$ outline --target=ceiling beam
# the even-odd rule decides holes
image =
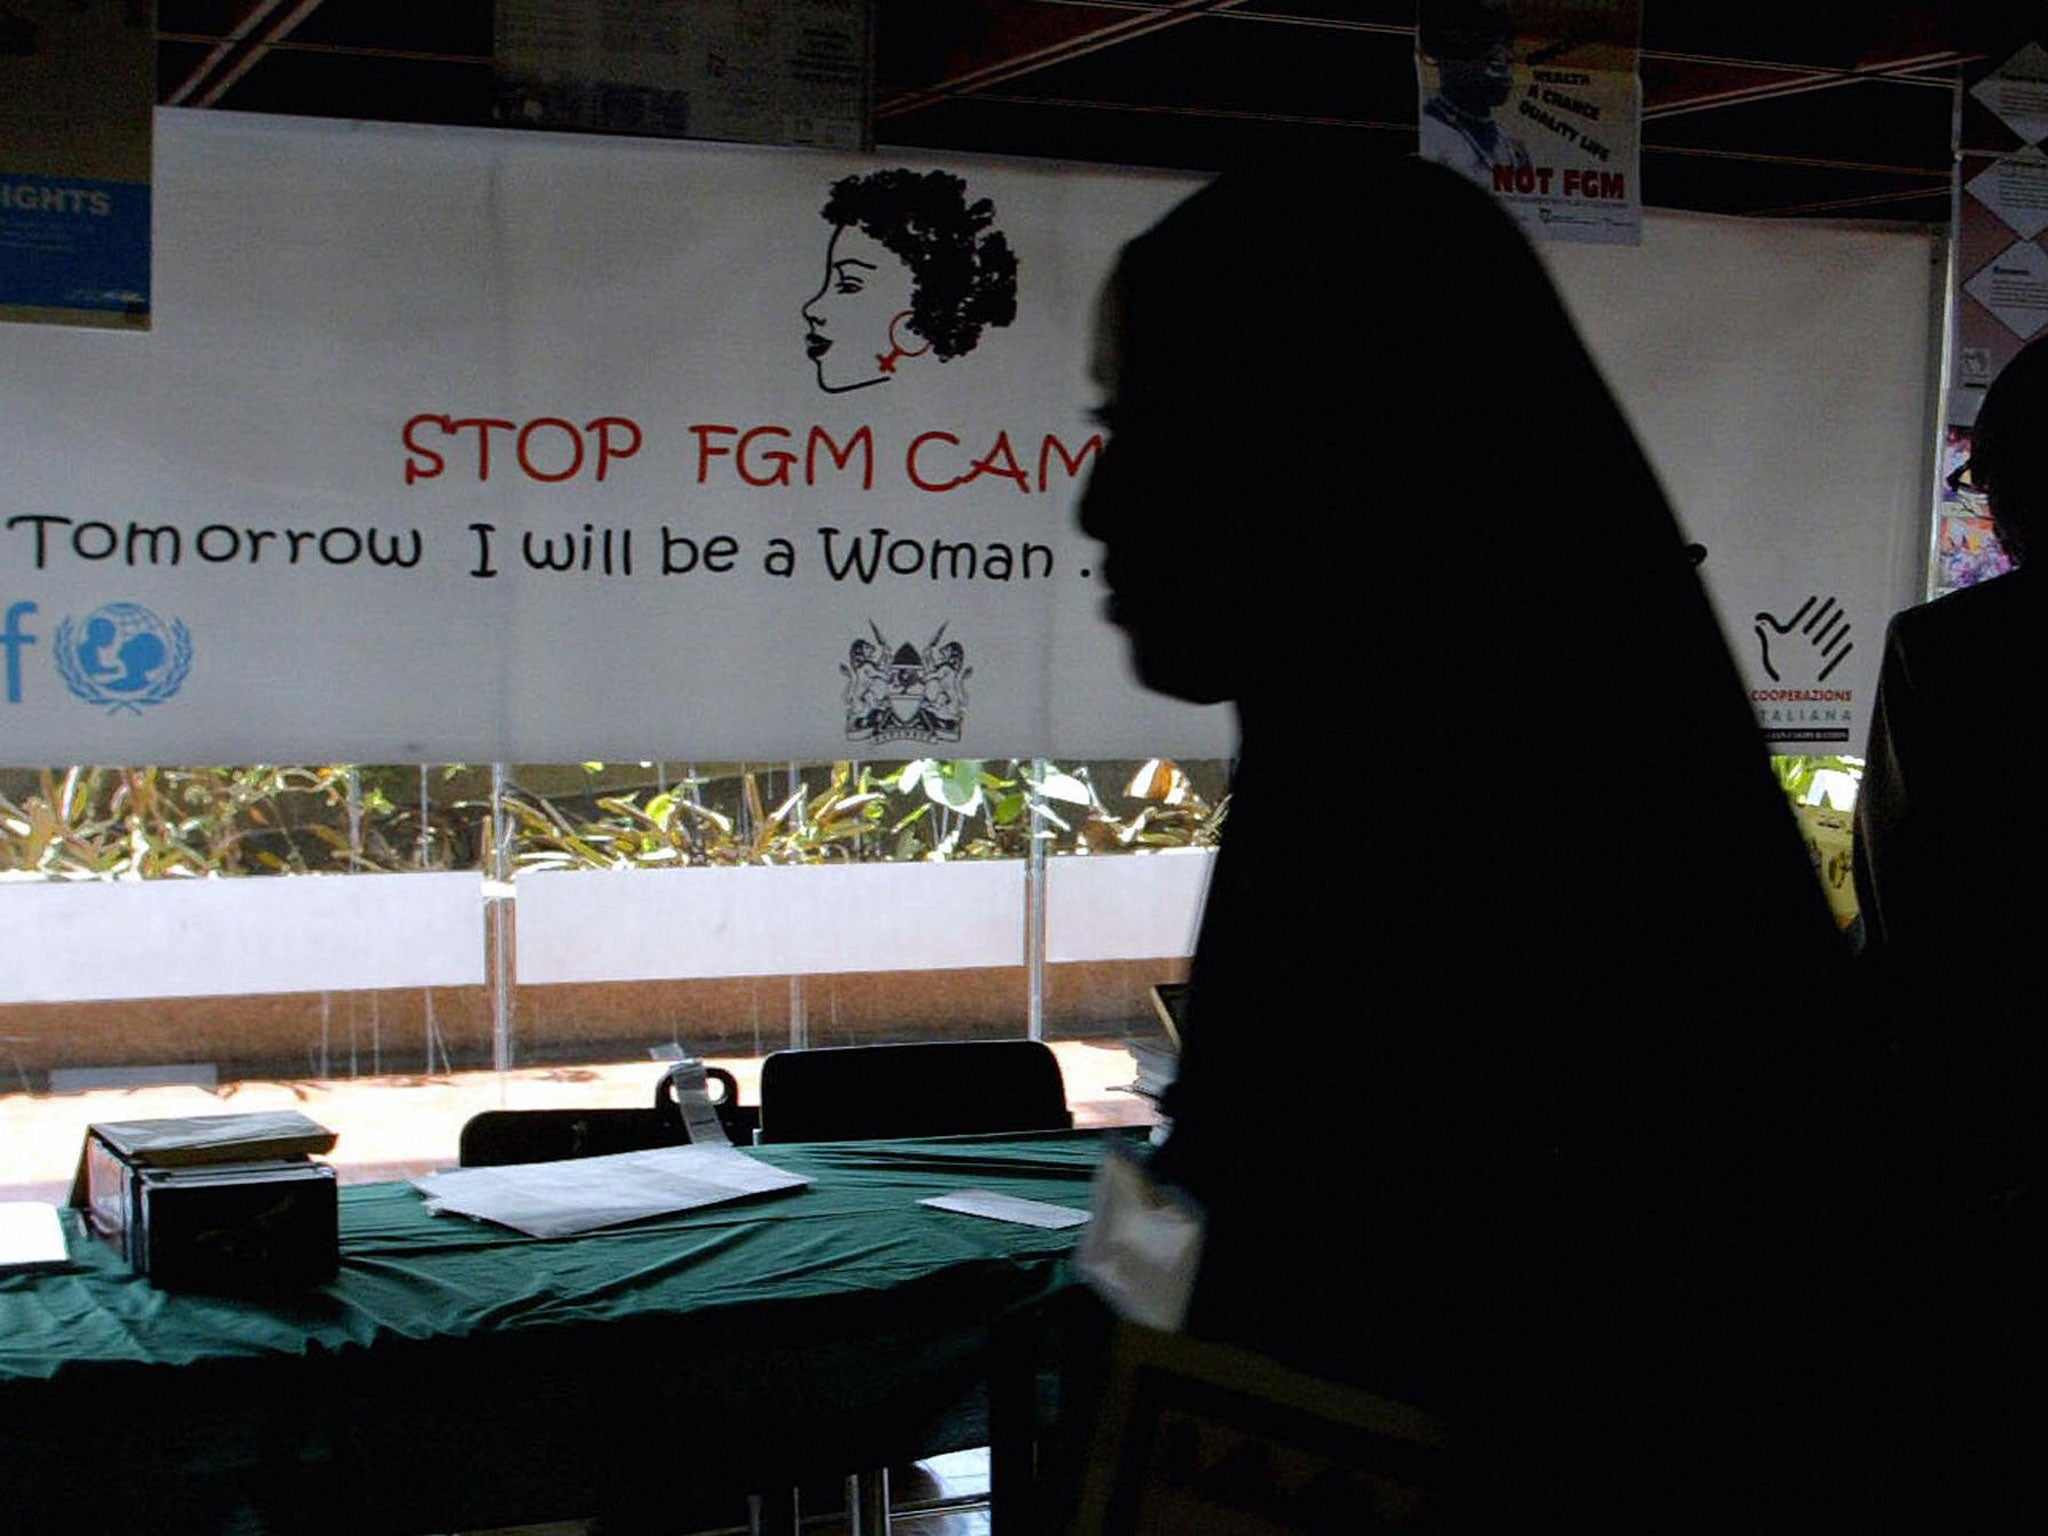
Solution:
[[[1224,13],[1240,5],[1244,0],[1170,0],[1105,22],[1085,14],[1094,7],[1077,5],[1050,41],[1009,46],[991,36],[995,57],[986,63],[965,67],[927,86],[908,91],[878,104],[874,114],[877,120],[900,115],[962,95],[974,93],[1071,60],[1205,16]]]
[[[1975,55],[1948,51],[1842,69],[1802,71],[1789,78],[1709,93],[1644,107],[1642,115],[1644,122],[1804,94],[1845,85],[1877,81],[1952,88],[1950,79],[1928,77],[1927,71],[1951,69],[1969,61]]]
[[[1702,159],[1730,160],[1807,169],[1856,172],[1925,180],[1928,188],[1946,190],[1952,174],[1948,168],[1922,165],[1904,165],[1829,157],[1736,150],[1727,148],[1644,142],[1642,152]]]
[[[977,92],[973,99],[978,103],[1065,112],[1078,111],[1269,123],[1381,132],[1416,132],[1414,119],[1389,120],[1065,97],[1039,96],[997,92]],[[1925,180],[1925,188],[1884,196],[1918,196],[1947,189],[1950,172],[1944,168],[1793,154],[1778,154],[1705,146],[1666,144],[1644,141],[1641,152],[1701,159],[1738,161],[1815,170],[1842,171]]]
[[[1849,197],[1769,208],[1755,208],[1743,216],[1751,217],[1807,217],[1923,200],[1940,195],[1944,201],[1938,222],[1946,222],[1946,188],[1924,190],[1898,189]]]
[[[187,77],[160,98],[165,105],[186,105],[203,86],[215,71],[285,0],[251,0],[234,26],[214,43],[213,47]]]
[[[335,42],[309,42],[301,40],[272,38],[268,44],[272,52],[304,56],[322,56],[345,60],[389,60],[488,67],[494,63],[494,55],[453,53],[437,50],[410,49]],[[202,46],[218,43],[219,39],[212,34],[159,31],[157,42]]]
[[[1321,30],[1373,33],[1413,38],[1416,29],[1413,23],[1393,23],[1318,15],[1303,15],[1254,9],[1233,8],[1217,14],[1229,20],[1280,26],[1304,27]],[[1035,0],[1038,5],[1060,7],[1084,7],[1089,9],[1157,13],[1166,8],[1162,0]]]
[[[974,102],[1069,111],[1084,111],[1327,127],[1340,129],[1415,133],[1417,125],[1412,118],[1396,121],[1212,107],[1026,95],[992,92],[976,92]]]
[[[288,9],[280,10],[273,4],[265,7],[265,14],[274,18],[268,27],[244,38],[238,52],[190,101],[190,106],[212,107],[267,54],[273,45],[283,39],[320,6],[323,0],[297,0]]]

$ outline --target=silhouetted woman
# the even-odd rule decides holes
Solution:
[[[1199,1197],[1210,1220],[1189,1330],[1450,1411],[1467,1514],[1521,1520],[1562,1511],[1584,1528],[1641,1525],[1678,1509],[1739,1511],[1744,1488],[1779,1509],[1852,1432],[1839,1410],[1829,1124],[1836,1068],[1818,1011],[1840,960],[1837,937],[1698,577],[1661,490],[1532,252],[1488,198],[1440,166],[1394,161],[1220,179],[1128,246],[1102,304],[1097,369],[1109,441],[1084,495],[1082,529],[1103,543],[1110,609],[1148,686],[1188,700],[1234,702],[1242,735],[1231,809],[1197,948],[1182,1068],[1155,1171]]]

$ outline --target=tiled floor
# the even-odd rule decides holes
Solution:
[[[953,1501],[977,1500],[972,1506],[934,1511],[928,1514],[909,1513],[892,1520],[892,1531],[909,1536],[987,1536],[990,1524],[986,1502],[989,1482],[988,1452],[980,1448],[918,1464],[936,1486],[923,1498]],[[910,1495],[919,1490],[908,1490],[894,1498],[899,1507],[910,1502]]]
[[[989,1475],[987,1450],[971,1450],[931,1459],[891,1473],[891,1536],[988,1536],[990,1526],[987,1501]],[[850,1527],[843,1516],[827,1515],[804,1523],[805,1536],[845,1536]]]
[[[973,1449],[927,1460],[891,1473],[891,1536],[989,1536],[987,1450]],[[571,1521],[462,1533],[457,1536],[606,1536],[603,1525],[593,1522]],[[842,1512],[829,1509],[817,1514],[806,1514],[802,1521],[803,1536],[848,1536],[850,1525]],[[677,1536],[748,1536],[745,1527],[734,1527],[681,1534]]]

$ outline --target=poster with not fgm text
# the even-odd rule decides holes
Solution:
[[[1641,239],[1639,42],[1641,14],[1639,0],[1421,0],[1417,32],[1420,155],[1458,171],[1494,195],[1534,238],[1636,245]]]

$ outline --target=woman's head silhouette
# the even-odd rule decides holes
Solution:
[[[1991,515],[2001,546],[2014,565],[2025,565],[2043,541],[2040,525],[2048,519],[2048,449],[2042,448],[2041,423],[2048,418],[2048,335],[2030,342],[2000,372],[1988,388],[1976,417],[1968,475],[1973,487],[1988,497]]]

